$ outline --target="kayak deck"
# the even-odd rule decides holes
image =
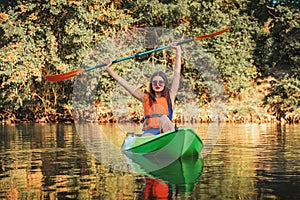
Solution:
[[[134,136],[128,136],[124,141],[122,147],[122,151],[128,154],[134,154],[151,156],[160,157],[169,157],[176,159],[182,157],[190,157],[198,156],[203,146],[202,142],[198,135],[190,128],[178,128],[177,130],[166,132],[158,135],[148,136],[143,136],[145,137],[133,135]]]

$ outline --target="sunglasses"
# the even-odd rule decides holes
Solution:
[[[155,80],[151,82],[153,86],[164,86],[165,82],[163,81],[157,81]]]

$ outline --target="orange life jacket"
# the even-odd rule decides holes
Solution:
[[[152,104],[152,106],[150,106],[150,100],[149,93],[146,93],[144,97],[144,123],[143,130],[147,130],[153,128],[157,128],[161,127],[159,125],[160,118],[163,114],[164,115],[168,116],[171,121],[172,119],[172,106],[168,104],[167,98],[163,96],[157,99]]]

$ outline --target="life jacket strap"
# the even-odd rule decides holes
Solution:
[[[145,123],[148,127],[148,119],[151,118],[156,117],[160,117],[164,115],[162,114],[149,114],[151,115],[144,116],[145,122]]]

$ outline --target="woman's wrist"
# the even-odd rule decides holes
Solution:
[[[181,54],[182,52],[182,50],[180,46],[178,46],[174,49],[176,49],[176,54]]]

